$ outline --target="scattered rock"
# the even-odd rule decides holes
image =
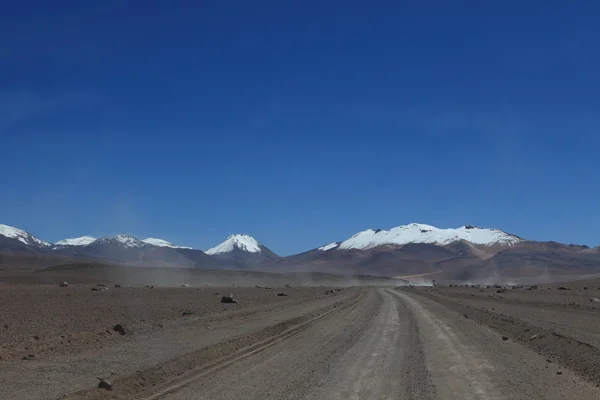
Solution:
[[[288,296],[287,293],[282,292],[280,292],[276,294],[278,295],[276,296]]]
[[[560,287],[558,287],[557,290],[570,290],[572,289],[562,286]]]
[[[497,293],[507,293],[507,289],[502,288],[502,289],[497,290],[496,294]]]
[[[62,287],[68,287],[68,283],[65,281],[64,281],[58,284],[60,285],[57,286]]]
[[[232,293],[230,293],[221,297],[221,303],[237,303],[237,301],[234,297]]]
[[[125,335],[126,334],[126,330],[124,326],[120,324],[115,324],[112,329],[117,332],[121,334],[121,335]]]
[[[99,287],[106,287],[106,285],[102,283],[97,283],[96,286]]]
[[[105,291],[109,290],[108,288],[104,286],[105,287],[93,287],[92,286],[91,291]]]
[[[508,336],[502,336],[502,340],[504,341],[508,340]]]
[[[468,315],[467,314],[463,314],[464,319],[465,318],[468,318]]]
[[[600,299],[596,298],[592,298],[591,297],[590,302],[600,302]]]
[[[534,340],[539,336],[537,335],[533,335],[528,339],[533,340]]]
[[[283,285],[287,288],[291,288],[291,285],[287,284]]]
[[[121,285],[117,283],[113,285],[115,286],[113,287],[117,288],[121,288]]]
[[[182,288],[186,288],[190,286],[189,284],[182,284],[181,286]]]
[[[182,312],[182,316],[191,315],[195,313],[193,311],[188,309],[189,310],[185,310]]]
[[[96,378],[99,380],[98,387],[98,388],[107,390],[112,391],[112,383],[108,380],[100,378]]]
[[[39,335],[35,335],[32,337],[36,340],[40,340],[40,336]]]
[[[557,371],[556,374],[558,375],[562,375],[563,374],[562,371]]]
[[[35,354],[29,354],[25,356],[21,359],[24,360],[31,360],[35,358]]]
[[[219,292],[214,292],[214,295],[219,295]]]

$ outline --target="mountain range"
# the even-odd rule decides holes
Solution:
[[[411,278],[415,280],[433,280],[492,281],[496,279],[533,279],[541,277],[557,278],[587,276],[600,273],[600,248],[549,242],[530,241],[500,230],[466,225],[458,228],[442,229],[429,225],[412,223],[387,230],[371,229],[359,232],[345,240],[333,242],[299,254],[281,257],[249,235],[235,234],[228,237],[220,244],[204,251],[174,244],[159,238],[140,239],[126,235],[97,238],[87,236],[65,239],[52,243],[42,240],[23,230],[0,224],[0,266],[9,266],[21,257],[27,257],[28,262],[46,265],[61,261],[89,259],[132,266],[266,270],[271,271],[294,271],[327,272],[347,274],[364,274]]]

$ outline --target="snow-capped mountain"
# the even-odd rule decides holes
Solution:
[[[413,223],[408,225],[399,226],[388,230],[370,229],[357,233],[350,238],[338,244],[334,243],[320,247],[319,250],[326,251],[333,249],[357,249],[364,250],[386,245],[403,245],[411,243],[424,243],[444,245],[463,240],[476,245],[487,246],[502,245],[511,246],[523,240],[521,238],[496,229],[479,228],[474,226],[468,225],[453,229],[442,229],[429,225]]]
[[[86,236],[81,236],[83,237],[75,238],[69,238],[58,241],[53,244],[56,246],[85,246],[90,244],[96,240],[97,239],[92,237]]]
[[[113,236],[100,238],[93,242],[94,245],[99,244],[97,245],[104,244],[115,244],[120,245],[127,248],[137,248],[147,246],[148,244],[132,236],[121,234]]]
[[[225,241],[216,246],[205,251],[206,254],[213,255],[228,253],[233,251],[238,250],[250,253],[261,253],[261,244],[249,235],[241,234],[233,234],[228,237]]]
[[[162,247],[167,247],[181,249],[193,249],[190,247],[178,246],[171,243],[162,239],[154,238],[147,238],[142,240],[142,242],[155,246]]]
[[[51,244],[36,237],[27,232],[17,228],[6,225],[0,224],[0,235],[8,238],[17,240],[23,244],[40,248],[47,248],[51,246]]]
[[[243,234],[235,234],[230,236],[222,243],[204,252],[227,268],[233,268],[244,269],[251,266],[264,265],[269,262],[280,259],[279,256],[250,236]]]

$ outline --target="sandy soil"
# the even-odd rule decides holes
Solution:
[[[323,288],[278,288],[274,290],[251,288],[113,288],[105,292],[90,292],[91,285],[63,288],[44,286],[2,286],[2,320],[12,320],[1,336],[4,358],[0,362],[0,399],[221,399],[389,399],[599,399],[597,330],[600,322],[596,301],[589,302],[600,286],[591,281],[569,290],[558,290],[558,285],[529,290],[523,287],[496,294],[497,288],[407,288],[361,287],[330,291]],[[222,305],[214,292],[235,291],[241,302],[236,305]],[[97,377],[111,380],[113,391],[97,388]],[[117,321],[126,327],[126,334],[107,333]],[[20,359],[30,350],[37,353],[33,359]],[[64,331],[70,331],[71,344],[65,344]],[[63,344],[47,347],[61,337]],[[181,315],[186,308],[195,312],[189,315]],[[282,289],[290,296],[274,295]],[[545,311],[536,315],[529,309]],[[3,305],[12,299],[10,308]]]

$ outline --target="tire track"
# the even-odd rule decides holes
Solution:
[[[173,393],[207,375],[226,368],[247,358],[262,352],[271,347],[292,337],[325,319],[352,307],[356,305],[361,299],[363,295],[362,292],[358,297],[344,304],[285,331],[279,334],[259,342],[240,352],[238,352],[232,356],[218,360],[211,364],[202,366],[180,377],[175,381],[171,381],[168,385],[160,387],[154,387],[141,393],[136,394],[134,397],[127,396],[128,399],[145,400],[154,400],[162,398],[169,394]]]

